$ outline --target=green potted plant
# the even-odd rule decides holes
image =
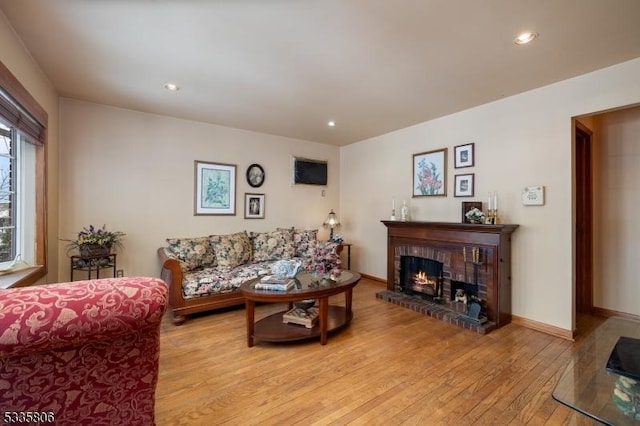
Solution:
[[[110,253],[113,248],[122,246],[122,237],[127,234],[117,231],[106,231],[106,225],[98,229],[92,225],[88,227],[83,227],[81,231],[77,234],[77,238],[73,240],[64,240],[69,242],[67,249],[67,254],[74,250],[78,250],[81,257],[88,257],[106,255]]]

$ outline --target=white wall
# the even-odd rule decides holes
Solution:
[[[111,107],[63,98],[61,102],[60,190],[60,238],[73,238],[82,227],[91,224],[125,232],[124,249],[118,256],[118,269],[124,269],[125,275],[159,275],[156,249],[164,244],[167,237],[183,237],[230,233],[243,230],[265,231],[287,226],[310,229],[320,227],[332,207],[340,214],[338,193],[339,183],[339,151],[337,147]],[[237,165],[236,216],[194,216],[194,160],[217,162]],[[328,187],[291,184],[290,160],[293,155],[316,159],[328,160]],[[265,219],[244,219],[244,196],[246,192],[265,193]],[[265,183],[259,188],[250,188],[245,179],[246,168],[253,163],[262,164],[266,174]],[[69,280],[69,262],[65,255],[60,256],[60,280]],[[65,242],[59,242],[60,251],[64,254]],[[321,229],[320,238],[326,237],[327,232]],[[326,197],[320,196],[324,188]]]
[[[343,231],[347,240],[354,243],[352,268],[377,277],[386,278],[386,228],[380,221],[389,217],[392,197],[399,199],[410,197],[412,184],[412,154],[445,147],[449,149],[448,197],[415,197],[410,201],[413,220],[436,221],[461,221],[461,201],[485,201],[488,191],[498,191],[502,222],[520,224],[519,229],[514,233],[512,255],[513,313],[518,316],[568,330],[573,329],[572,302],[573,278],[572,153],[572,117],[640,102],[640,58],[628,62],[562,82],[360,142],[341,149],[341,190],[342,220],[350,225]],[[453,169],[453,146],[475,142],[475,168]],[[462,173],[475,173],[475,198],[453,198],[453,176]],[[546,205],[541,207],[524,207],[520,200],[522,187],[543,184],[546,188]]]
[[[58,236],[58,131],[59,127],[58,106],[58,95],[50,82],[33,59],[13,30],[4,14],[0,11],[0,60],[10,71],[48,114],[48,127],[46,152],[47,158],[47,240],[48,244],[47,249],[48,274],[43,281],[48,282],[57,282],[58,248],[56,243]]]
[[[640,119],[640,106],[597,116],[595,121],[594,168],[597,172],[594,181],[594,229],[594,306],[616,311],[640,315],[640,287],[638,283],[638,265],[640,265]]]

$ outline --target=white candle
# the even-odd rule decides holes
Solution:
[[[395,200],[396,199],[392,198],[392,210],[395,210]]]
[[[488,202],[488,210],[492,210],[492,200],[491,193],[489,193]]]
[[[497,198],[497,193],[498,192],[494,193],[494,209],[496,210],[498,209]]]

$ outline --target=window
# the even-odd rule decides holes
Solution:
[[[0,265],[4,262],[12,262],[17,256],[31,265],[35,263],[33,231],[35,223],[35,145],[28,142],[26,137],[18,130],[9,126],[0,117]]]
[[[29,285],[35,282],[46,274],[46,237],[45,156],[47,113],[0,61],[0,266],[4,269],[18,256],[33,267],[21,271],[0,276],[0,288]]]

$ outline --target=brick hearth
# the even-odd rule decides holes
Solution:
[[[496,324],[489,321],[481,325],[473,324],[459,318],[460,314],[456,309],[455,305],[460,303],[454,303],[437,304],[423,299],[418,296],[411,296],[393,291],[383,291],[376,294],[376,298],[414,311],[421,314],[464,328],[468,330],[475,331],[480,334],[485,334],[496,328]]]

